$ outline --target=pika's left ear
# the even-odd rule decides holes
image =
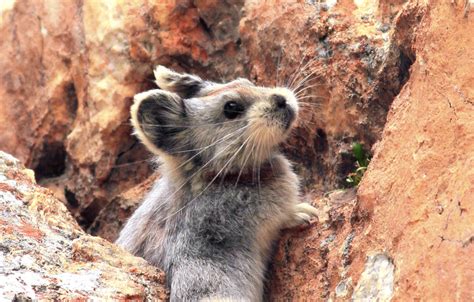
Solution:
[[[156,83],[160,89],[176,93],[182,98],[185,99],[193,97],[199,94],[200,90],[204,88],[208,84],[199,77],[194,75],[186,74],[181,74],[160,65],[155,68],[154,72]]]
[[[157,89],[136,94],[134,98],[134,103],[131,108],[131,121],[137,136],[150,151],[158,155],[165,153],[172,153],[180,147],[183,141],[182,134],[187,127],[187,116],[185,102],[177,94]]]

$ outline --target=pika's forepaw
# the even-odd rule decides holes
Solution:
[[[317,217],[318,212],[316,208],[307,203],[299,203],[293,207],[293,211],[292,216],[285,226],[286,228],[290,228],[302,225],[309,225],[311,221],[312,218]]]

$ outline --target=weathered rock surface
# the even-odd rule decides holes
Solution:
[[[315,300],[394,301],[473,301],[474,297],[474,243],[474,175],[472,171],[474,154],[474,105],[474,52],[468,50],[474,47],[474,19],[466,11],[463,3],[409,1],[394,20],[395,28],[392,34],[405,53],[415,61],[410,70],[410,78],[393,103],[381,140],[376,146],[376,152],[355,197],[347,193],[336,192],[314,202],[322,212],[320,224],[306,229],[287,232],[280,242],[272,268],[270,285],[271,295],[275,300],[304,300],[310,297]]]
[[[102,209],[97,218],[87,231],[91,234],[104,238],[112,242],[116,240],[120,231],[128,219],[138,207],[146,194],[150,189],[159,176],[155,173],[142,183],[134,187],[119,195],[109,203],[106,207]]]
[[[310,227],[286,231],[281,239],[270,270],[269,294],[270,300],[300,301],[310,297],[315,300],[326,300],[330,298],[335,298],[334,289],[337,283],[345,284],[346,289],[344,293],[340,293],[336,298],[344,297],[348,298],[353,285],[353,281],[348,273],[351,262],[352,248],[352,242],[360,220],[357,216],[357,199],[354,189],[346,192],[342,191],[331,192],[322,198],[317,198],[313,204],[319,209],[319,223],[313,224]]]
[[[413,51],[416,61],[411,70],[410,79],[392,106],[381,142],[377,146],[373,160],[359,190],[360,207],[370,218],[363,237],[356,236],[355,242],[364,250],[382,250],[392,257],[395,268],[394,300],[459,301],[472,301],[474,297],[474,243],[474,92],[474,29],[474,15],[465,15],[464,3],[435,2],[427,4],[419,4],[414,1],[407,6],[397,22],[401,25],[411,18],[421,17],[418,28],[410,39],[414,38]]]
[[[303,176],[305,188],[323,192],[343,185],[345,177],[354,167],[354,159],[349,151],[352,141],[362,142],[369,149],[380,136],[390,104],[406,79],[411,60],[390,35],[393,17],[401,5],[397,2],[390,6],[346,3],[316,3],[297,1],[286,1],[280,5],[262,1],[129,1],[59,2],[55,1],[10,0],[2,2],[0,12],[0,101],[0,120],[0,149],[15,155],[35,171],[40,183],[52,189],[66,204],[84,228],[106,224],[95,220],[104,207],[120,207],[118,196],[145,180],[153,172],[147,160],[150,156],[130,134],[129,109],[133,94],[152,87],[152,67],[161,64],[216,80],[229,80],[239,76],[247,77],[261,85],[287,84],[295,88],[303,79],[308,81],[299,88],[304,107],[301,123],[287,147],[287,154],[297,163],[298,173]]]
[[[33,171],[25,169],[18,160],[0,151],[0,300],[20,301],[37,300],[95,300],[99,299],[126,300],[166,300],[167,295],[164,286],[164,274],[155,268],[147,264],[145,260],[133,256],[107,241],[84,233],[64,205],[52,195],[50,191],[35,184]]]

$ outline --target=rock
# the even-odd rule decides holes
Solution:
[[[166,300],[167,294],[164,285],[164,273],[147,264],[145,260],[133,256],[102,238],[94,237],[84,233],[63,204],[48,190],[35,185],[33,172],[23,167],[16,158],[0,151],[0,280],[0,300],[95,300],[99,299],[138,300]]]
[[[357,247],[352,244],[354,236],[360,225],[361,219],[358,214],[356,191],[352,189],[347,191],[336,191],[328,193],[324,198],[316,198],[313,204],[319,211],[319,222],[299,229],[285,231],[280,241],[269,272],[269,301],[298,301],[311,297],[312,300],[323,301],[336,298],[335,288],[339,286],[338,297],[349,297],[351,284],[349,271],[354,253],[357,253]]]
[[[117,239],[120,231],[128,219],[138,207],[146,194],[151,188],[153,184],[159,176],[155,173],[142,183],[119,195],[103,208],[93,223],[88,230],[90,234],[101,237],[113,242]]]
[[[306,228],[285,231],[276,247],[275,258],[268,272],[268,298],[275,300],[327,300],[340,301],[368,299],[391,300],[472,300],[474,232],[472,201],[474,177],[472,169],[474,127],[472,113],[474,101],[472,1],[285,1],[278,5],[264,1],[233,1],[189,0],[150,2],[136,1],[58,2],[43,0],[7,0],[0,3],[0,120],[0,149],[10,152],[34,169],[39,182],[52,189],[88,232],[113,240],[153,179],[150,156],[131,134],[128,111],[133,94],[153,87],[151,81],[153,65],[160,64],[215,80],[247,77],[259,85],[296,84],[305,79],[300,92],[302,106],[300,123],[284,148],[302,179],[304,193],[320,210],[320,222]],[[22,181],[19,187],[1,187],[13,210],[36,213],[39,198],[55,205],[35,214],[54,226],[68,229],[57,234],[68,246],[57,245],[64,258],[74,262],[67,271],[53,271],[55,284],[67,284],[72,268],[98,266],[96,249],[115,249],[104,241],[86,236],[48,192],[31,184],[32,174],[15,172]],[[37,263],[25,257],[28,249],[22,243],[49,236],[52,231],[42,221],[37,228],[10,214],[4,225],[19,228],[26,239],[9,241],[19,252],[19,259],[8,261],[21,269],[21,262]],[[362,143],[367,151],[373,150],[373,158],[358,191],[331,191],[345,186],[344,178],[355,169],[355,159],[349,150],[353,142]],[[38,284],[38,269],[22,269],[27,282],[14,278],[16,287],[51,290]],[[24,202],[23,182],[43,192]],[[107,267],[117,267],[117,260],[131,256],[108,258],[102,255]],[[147,288],[134,274],[131,289]],[[17,299],[22,299],[34,293],[26,290],[18,291]],[[67,289],[61,286],[56,295],[63,295]]]
[[[350,150],[353,142],[362,143],[368,150],[379,139],[390,104],[406,80],[407,71],[411,61],[400,49],[390,33],[392,23],[384,23],[376,7],[358,7],[353,3],[335,2],[331,5],[317,1],[307,5],[291,1],[279,6],[263,1],[249,2],[245,7],[246,12],[240,26],[242,42],[251,63],[250,78],[257,83],[274,86],[275,82],[286,83],[297,90],[302,108],[299,125],[286,147],[287,154],[297,165],[298,172],[303,179],[306,187],[323,192],[346,186],[346,176],[355,169],[353,156]]]
[[[321,209],[320,217],[324,223],[300,230],[286,231],[279,243],[270,275],[269,289],[270,297],[275,300],[303,300],[309,297],[313,300],[354,301],[410,301],[415,300],[438,301],[471,301],[474,278],[474,265],[472,258],[474,251],[474,211],[472,199],[474,191],[474,176],[472,169],[474,155],[472,115],[474,111],[474,53],[466,50],[474,47],[473,20],[464,18],[464,7],[462,3],[408,1],[394,20],[394,39],[404,53],[415,62],[409,71],[409,79],[393,103],[380,142],[376,143],[374,156],[355,197],[341,192],[329,194],[326,199],[315,199],[314,204]]]
[[[102,234],[100,228],[106,225],[99,214],[106,207],[116,207],[117,197],[144,181],[151,175],[150,154],[130,135],[129,108],[134,94],[152,87],[152,67],[160,64],[215,80],[231,80],[239,76],[246,77],[261,85],[289,84],[293,79],[293,85],[306,78],[306,90],[300,92],[305,103],[301,123],[286,148],[287,153],[296,164],[298,172],[304,179],[305,189],[322,192],[344,186],[347,174],[353,170],[355,161],[349,150],[353,141],[364,143],[367,150],[379,139],[390,104],[406,79],[407,69],[411,62],[391,36],[392,19],[400,4],[362,7],[349,14],[356,6],[346,3],[327,4],[287,0],[283,6],[265,2],[239,1],[184,0],[159,2],[127,1],[64,2],[21,0],[7,0],[0,7],[0,50],[0,99],[7,104],[15,101],[15,106],[0,106],[0,149],[14,154],[35,171],[39,183],[52,189],[67,206],[82,227]]]
[[[394,101],[380,142],[358,192],[361,209],[370,217],[363,231],[364,236],[356,236],[354,241],[364,251],[384,251],[392,260],[395,267],[395,284],[393,300],[468,301],[473,299],[474,265],[472,258],[474,254],[474,205],[472,197],[474,192],[473,160],[474,156],[474,125],[472,117],[474,113],[474,53],[468,50],[474,47],[473,18],[463,18],[463,1],[420,4],[410,0],[399,17],[398,24],[419,18],[414,32],[408,32],[414,42],[410,46],[416,59],[410,71],[410,79]],[[355,260],[358,266],[364,259]]]
[[[392,260],[384,253],[373,255],[368,257],[363,271],[352,296],[352,299],[356,301],[369,301],[373,300],[382,301],[391,301],[393,295],[395,283],[394,282],[394,266]],[[337,287],[336,289],[336,296],[337,294]]]

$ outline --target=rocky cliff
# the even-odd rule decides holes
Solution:
[[[211,1],[56,1],[8,0],[0,2],[0,119],[0,149],[13,154],[34,170],[38,183],[49,188],[67,207],[82,227],[91,233],[113,240],[124,221],[135,209],[143,193],[155,178],[149,154],[130,134],[129,109],[133,94],[154,87],[151,82],[153,65],[160,64],[215,80],[229,80],[239,76],[246,77],[260,85],[299,84],[303,110],[298,127],[284,149],[302,178],[306,195],[320,210],[320,222],[307,228],[285,232],[279,244],[269,273],[268,296],[274,300],[420,300],[467,301],[473,299],[474,267],[469,257],[474,251],[473,167],[474,51],[474,4],[471,0],[455,1]],[[373,158],[359,188],[346,191],[331,191],[346,186],[345,177],[355,169],[355,159],[350,149],[353,142],[361,143]],[[24,251],[20,236],[17,242],[12,241],[12,250]],[[4,225],[10,227],[18,223],[7,215]],[[82,232],[67,218],[75,232]]]

